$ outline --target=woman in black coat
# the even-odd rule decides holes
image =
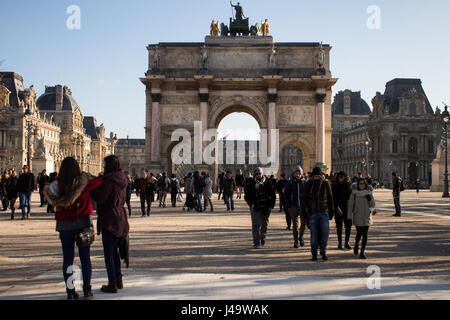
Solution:
[[[346,182],[346,174],[340,171],[332,185],[333,197],[336,215],[335,216],[335,221],[337,230],[338,242],[338,249],[343,249],[342,244],[342,237],[343,225],[345,225],[345,249],[351,249],[349,243],[352,225],[352,217],[348,217],[347,213],[348,201],[352,192],[350,184]]]
[[[9,201],[10,206],[11,210],[11,220],[15,219],[14,218],[15,210],[15,203],[18,197],[18,192],[17,188],[18,178],[15,171],[12,171],[10,176],[9,177],[6,181],[6,195]]]

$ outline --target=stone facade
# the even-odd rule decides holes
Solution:
[[[145,161],[148,167],[173,173],[175,168],[171,160],[171,150],[175,144],[169,140],[174,129],[183,128],[193,133],[195,121],[202,121],[202,130],[217,129],[220,122],[227,115],[234,112],[245,112],[253,116],[259,124],[261,129],[279,129],[279,151],[288,145],[294,145],[301,150],[303,164],[307,171],[317,163],[323,163],[331,168],[331,89],[337,80],[331,76],[329,58],[331,46],[318,43],[274,43],[272,37],[211,37],[207,36],[204,43],[161,43],[148,46],[149,66],[145,77],[140,79],[146,88],[146,134]],[[316,58],[323,49],[324,64],[318,69]],[[268,155],[277,148],[269,145]],[[198,169],[213,171],[200,165]],[[216,163],[214,170],[216,177],[218,168]]]
[[[49,172],[58,171],[63,159],[68,156],[72,156],[76,158],[82,170],[97,175],[103,170],[103,158],[114,153],[114,147],[116,140],[114,136],[106,137],[103,125],[97,126],[96,119],[92,117],[84,117],[69,88],[58,85],[54,87],[46,87],[45,93],[36,100],[36,94],[33,87],[25,88],[23,84],[23,78],[18,74],[11,72],[0,73],[0,108],[1,114],[0,137],[0,167],[5,168],[14,168],[19,169],[27,163],[28,135],[26,128],[25,110],[29,109],[31,113],[31,122],[33,126],[30,151],[31,157],[31,168],[35,173],[45,169]]]
[[[146,169],[145,154],[145,139],[131,139],[128,137],[125,139],[118,139],[115,149],[115,154],[119,159],[123,169],[129,172],[130,175],[134,177],[140,175],[141,170]]]
[[[431,164],[436,155],[440,134],[441,122],[440,115],[434,112],[423,89],[419,79],[394,79],[386,84],[384,95],[378,92],[372,100],[373,110],[366,122],[351,128],[346,128],[342,131],[336,130],[334,134],[336,139],[333,145],[335,157],[339,157],[340,152],[343,156],[342,161],[335,161],[333,171],[345,170],[350,175],[358,171],[367,174],[367,169],[369,174],[387,186],[391,186],[391,173],[396,172],[412,186],[417,178],[421,179],[422,187],[429,188],[432,182]]]

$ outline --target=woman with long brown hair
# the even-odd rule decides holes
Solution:
[[[112,293],[116,293],[118,289],[122,289],[123,287],[119,249],[119,241],[128,235],[129,229],[127,214],[124,206],[126,202],[126,190],[128,182],[124,172],[121,168],[119,160],[116,156],[110,155],[104,159],[105,164],[104,174],[102,178],[103,182],[102,186],[95,192],[94,197],[98,203],[97,215],[98,213],[97,228],[98,234],[102,234],[102,239],[104,251],[105,264],[108,275],[108,285],[104,285],[101,289],[102,292]]]
[[[73,300],[77,300],[79,296],[75,289],[73,284],[68,281],[72,272],[68,269],[73,265],[74,257],[74,247],[76,236],[92,226],[91,216],[93,212],[89,192],[99,187],[102,183],[101,178],[95,178],[86,173],[82,172],[77,161],[71,157],[63,159],[59,173],[54,182],[45,187],[45,195],[49,203],[55,208],[56,230],[60,233],[63,255],[63,274],[66,285],[66,290],[68,299]],[[84,297],[88,299],[92,298],[91,282],[92,268],[90,258],[90,245],[83,247],[78,247],[79,255],[82,267]]]

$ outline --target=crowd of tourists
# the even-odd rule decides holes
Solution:
[[[155,175],[143,169],[139,178],[132,179],[128,173],[123,171],[116,155],[104,158],[104,172],[95,177],[81,171],[78,163],[72,156],[64,159],[59,172],[48,175],[44,169],[36,178],[25,165],[19,175],[12,169],[3,173],[0,182],[0,189],[3,211],[11,207],[11,220],[15,217],[15,202],[19,197],[22,219],[30,219],[31,195],[33,191],[39,190],[41,208],[47,205],[47,213],[54,213],[63,253],[63,275],[68,299],[78,299],[79,295],[70,284],[71,268],[73,264],[75,244],[77,245],[82,268],[84,297],[89,300],[93,296],[91,286],[92,265],[90,259],[90,247],[95,237],[92,216],[95,207],[97,214],[97,235],[102,235],[105,264],[109,282],[100,289],[104,292],[115,293],[123,287],[121,259],[128,265],[128,235],[129,231],[128,216],[132,216],[131,197],[134,191],[140,200],[141,217],[147,217],[151,215],[153,201],[161,208],[165,208],[168,194],[172,208],[183,202],[183,210],[202,212],[214,212],[212,200],[214,182],[208,173],[196,171],[188,174],[180,180],[173,173],[170,177],[164,172]],[[362,259],[367,259],[366,252],[369,229],[376,213],[373,193],[374,183],[370,177],[364,178],[359,172],[352,179],[343,172],[326,175],[317,167],[305,174],[298,165],[288,177],[282,173],[278,180],[272,175],[264,175],[263,168],[256,168],[252,174],[243,175],[240,169],[234,177],[230,169],[217,176],[218,201],[221,197],[228,213],[235,211],[235,198],[244,199],[249,208],[252,228],[253,248],[257,249],[265,245],[270,216],[275,207],[278,195],[280,213],[284,211],[287,231],[292,229],[294,248],[305,247],[305,230],[310,229],[310,241],[312,261],[318,261],[318,251],[323,260],[328,260],[327,250],[331,219],[335,221],[339,250],[351,250]],[[392,172],[392,190],[396,212],[393,216],[401,216],[400,195],[405,188],[401,178]],[[352,248],[350,240],[353,226],[356,232]]]

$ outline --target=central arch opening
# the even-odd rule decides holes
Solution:
[[[258,165],[258,154],[261,128],[256,118],[247,111],[235,111],[231,108],[227,113],[222,115],[218,120],[217,126],[219,145],[219,155],[218,172],[220,173],[230,169],[235,176],[240,170],[244,174],[251,173]]]

